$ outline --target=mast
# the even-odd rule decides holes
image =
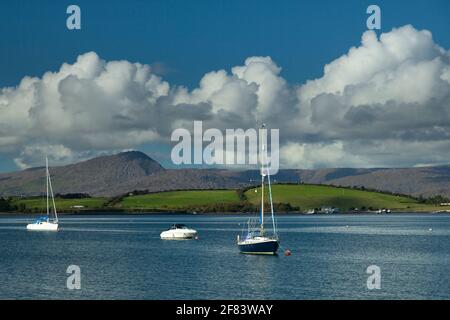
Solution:
[[[264,179],[266,175],[264,171],[264,166],[266,159],[265,154],[266,156],[266,146],[264,143],[266,140],[263,138],[267,138],[266,131],[266,126],[263,122],[260,129],[259,130],[259,136],[261,148],[260,152],[261,152],[260,158],[261,164],[261,235],[264,235]]]
[[[262,236],[264,233],[264,179],[265,175],[264,170],[264,166],[265,156],[264,158],[265,152],[264,136],[265,130],[265,124],[262,124],[262,125],[259,131],[260,135],[260,146],[261,146],[260,150],[261,154],[260,157],[261,167],[260,171],[261,175],[261,224],[260,230]]]
[[[265,147],[264,141],[267,141],[267,134],[265,124],[263,124],[260,130],[261,148],[262,152],[261,159],[261,165],[262,187],[262,197],[261,206],[262,210],[261,215],[261,226],[262,232],[264,227],[263,223],[264,213],[264,179],[267,174],[268,185],[269,197],[271,214],[273,229],[274,234],[277,234],[274,213],[271,186],[270,174],[266,156],[267,152],[266,145]],[[265,140],[262,140],[264,136]]]
[[[49,176],[48,163],[48,159],[46,155],[46,200],[47,214],[47,218],[49,218]]]
[[[264,228],[264,175],[262,169],[261,172],[261,219],[261,232],[263,232]]]
[[[55,215],[55,221],[53,222],[57,223],[58,221],[57,213],[56,208],[54,196],[51,179],[48,167],[48,159],[47,161],[47,169],[48,183],[50,188],[50,192],[51,194],[53,207]],[[48,200],[48,192],[47,194],[47,202]],[[48,208],[48,203],[47,206]]]

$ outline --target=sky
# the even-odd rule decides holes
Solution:
[[[15,170],[41,164],[43,154],[49,154],[52,163],[62,164],[85,159],[96,155],[131,149],[141,150],[170,167],[170,132],[181,125],[188,126],[193,120],[203,120],[209,128],[250,128],[259,120],[265,120],[280,131],[282,165],[286,167],[304,168],[333,167],[415,166],[449,163],[450,149],[450,1],[444,1],[254,1],[241,0],[151,1],[19,1],[0,2],[0,29],[2,41],[0,55],[0,172]],[[367,9],[372,3],[381,7],[381,30],[367,31]],[[81,30],[68,30],[66,9],[71,3],[81,7]]]

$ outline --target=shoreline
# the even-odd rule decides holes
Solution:
[[[138,191],[112,198],[90,197],[60,197],[55,200],[57,211],[62,214],[97,215],[153,215],[174,214],[183,215],[200,214],[239,215],[252,214],[259,211],[260,203],[259,196],[255,195],[257,188],[250,189],[194,190],[182,190],[166,192],[146,193]],[[402,195],[386,194],[374,191],[351,189],[320,185],[292,184],[280,183],[273,186],[274,190],[282,197],[274,202],[274,211],[280,214],[304,215],[313,214],[390,214],[386,212],[375,212],[383,210],[393,213],[426,213],[430,214],[450,212],[450,205],[442,207],[442,201],[429,202]],[[40,215],[45,214],[46,209],[40,198],[35,197],[27,198],[8,198],[1,208],[7,214],[23,214]],[[298,197],[303,193],[310,195],[305,198]]]
[[[124,211],[114,210],[110,211],[102,210],[84,210],[86,211],[70,212],[58,212],[58,216],[68,216],[75,215],[79,216],[100,215],[134,216],[143,216],[160,215],[175,216],[173,215],[182,216],[215,216],[213,215],[222,216],[246,216],[255,214],[255,212],[202,212],[196,213],[188,212],[166,211]],[[388,216],[393,215],[414,214],[441,215],[450,214],[450,211],[442,211],[394,211],[390,213],[378,213],[370,211],[344,212],[330,214],[322,213],[309,214],[301,212],[279,212],[275,215],[286,216],[288,215],[293,216],[343,216],[352,215],[354,216],[361,215]],[[0,212],[0,217],[8,215],[13,216],[36,215],[36,216],[45,214],[46,213],[25,212],[27,213],[17,212]]]

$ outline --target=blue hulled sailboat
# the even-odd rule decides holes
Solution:
[[[279,247],[279,238],[277,232],[276,223],[274,215],[271,185],[270,174],[265,155],[266,153],[265,145],[262,143],[262,155],[260,155],[261,167],[261,207],[259,219],[250,219],[248,222],[248,227],[242,236],[237,235],[237,244],[242,254],[258,254],[275,255]],[[264,210],[264,203],[265,181],[267,178],[271,215],[272,228],[271,232],[265,229]],[[260,137],[262,130],[266,130],[264,124],[260,130]]]

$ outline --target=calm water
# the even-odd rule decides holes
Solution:
[[[26,232],[25,224],[32,220],[30,216],[0,216],[0,299],[58,299],[285,299],[450,299],[450,215],[328,216],[282,216],[278,220],[283,249],[290,248],[293,256],[251,256],[239,254],[235,242],[236,236],[241,230],[246,217],[214,216],[129,216],[66,216],[61,218],[60,231],[56,233]],[[185,223],[199,231],[200,239],[196,241],[161,241],[158,234],[175,222]],[[81,290],[66,289],[66,268],[73,263],[81,268]],[[366,268],[373,264],[381,267],[381,290],[368,290]]]

